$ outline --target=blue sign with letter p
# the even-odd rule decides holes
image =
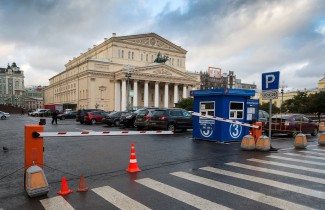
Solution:
[[[279,88],[279,79],[280,73],[278,70],[277,72],[273,72],[265,73],[262,74],[262,90],[274,90]]]

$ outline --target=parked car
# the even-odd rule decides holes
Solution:
[[[3,120],[4,120],[10,117],[10,114],[5,112],[0,111],[0,119]]]
[[[64,113],[58,115],[58,119],[62,120],[69,119],[76,119],[76,116],[77,112],[75,111],[72,111]]]
[[[45,115],[49,109],[38,109],[30,114],[32,115],[30,116],[41,117],[45,116]]]
[[[127,115],[125,114],[130,113],[125,111],[123,112],[113,112],[104,117],[103,122],[104,123],[108,125],[109,126],[115,125],[116,127],[120,126],[120,117],[123,115]]]
[[[262,110],[259,110],[259,122],[262,122],[262,125],[266,125],[265,124],[269,119],[269,115],[266,111]]]
[[[151,107],[149,108],[145,108],[137,110],[139,111],[137,115],[134,123],[135,127],[136,127],[140,130],[144,129],[148,129],[149,122],[150,118],[155,110],[160,109],[155,107]]]
[[[286,114],[284,115],[276,115],[272,116],[271,132],[272,134],[277,133],[281,133],[288,134],[294,137],[301,132],[301,133],[306,134],[310,134],[315,137],[318,133],[318,125],[315,123],[310,119],[306,117],[302,114]],[[265,133],[269,131],[269,124],[267,121],[264,126]]]
[[[126,127],[134,127],[135,120],[137,115],[138,115],[139,111],[140,110],[136,110],[136,111],[126,113],[126,114],[121,115],[120,120],[120,124],[125,126]]]
[[[167,108],[163,109],[159,109],[155,110],[150,118],[148,128],[155,129],[169,130],[174,132],[177,129],[182,129],[182,131],[186,131],[186,129],[192,129],[193,127],[193,119],[191,114],[187,111],[183,109],[175,108]]]
[[[88,112],[95,111],[102,111],[104,110],[92,109],[81,109],[77,111],[76,118],[76,122],[80,122],[80,124],[84,124],[85,123],[84,120],[85,117]]]
[[[107,115],[109,114],[104,111],[90,111],[92,112],[88,112],[84,117],[84,123],[91,124],[93,125],[97,123],[101,123],[103,118]]]

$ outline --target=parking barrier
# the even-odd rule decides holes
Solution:
[[[131,135],[151,135],[155,134],[156,135],[160,135],[173,134],[173,131],[98,131],[100,132],[94,131],[84,131],[82,132],[33,132],[32,136],[34,137],[32,138],[52,137],[75,137],[94,136],[121,136],[126,135],[124,136]]]
[[[207,115],[191,111],[190,113],[195,116],[202,117],[202,118],[206,118],[215,120],[229,123],[234,124],[236,124],[248,127],[259,129],[262,127],[260,126],[254,125],[247,123],[242,122],[234,120],[230,120],[225,118],[221,118],[216,116]]]
[[[306,135],[305,135],[301,133],[297,135],[296,136],[294,142],[295,149],[296,148],[305,149],[307,145],[307,140]]]
[[[321,133],[319,139],[318,144],[319,142],[319,145],[325,146],[325,133]]]
[[[263,151],[269,151],[271,147],[269,137],[265,136],[260,136],[257,141],[256,144],[256,150]]]
[[[246,135],[245,137],[244,135],[242,142],[241,141],[241,146],[242,150],[255,150],[255,140],[253,136],[251,135]]]

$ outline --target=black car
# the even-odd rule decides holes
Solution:
[[[160,109],[155,107],[149,107],[151,108],[146,108],[140,109],[139,108],[138,113],[135,120],[134,125],[136,127],[140,130],[144,129],[148,129],[149,121],[149,120],[151,116],[155,110]]]
[[[121,115],[120,120],[120,124],[125,126],[126,127],[134,127],[135,120],[137,115],[138,115],[139,111],[139,110],[131,112],[130,112],[124,115]]]
[[[120,126],[120,117],[123,115],[125,115],[129,113],[130,112],[123,111],[125,112],[113,112],[109,114],[102,119],[102,123],[107,124],[109,126],[115,125],[116,127]]]
[[[158,109],[154,111],[149,121],[149,128],[154,129],[169,130],[174,132],[177,129],[181,129],[182,131],[186,131],[186,129],[192,129],[193,127],[193,119],[191,114],[187,111],[183,109],[175,108],[168,108],[164,109]]]
[[[59,117],[57,118],[61,120],[70,119],[76,119],[76,116],[77,112],[75,111],[71,111],[71,112],[59,114],[57,117]]]
[[[97,111],[102,111],[104,110],[92,109],[81,109],[77,111],[76,118],[76,122],[80,122],[80,124],[84,124],[85,123],[84,118],[87,114],[88,112]]]

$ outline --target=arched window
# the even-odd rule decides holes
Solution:
[[[143,61],[143,54],[141,54],[141,61]]]
[[[128,59],[131,59],[131,52],[129,50],[128,55]]]
[[[123,59],[124,57],[124,50],[122,50],[122,54],[121,55]]]
[[[146,62],[148,62],[148,53],[146,56]]]
[[[134,52],[132,52],[132,60],[134,60]]]
[[[153,62],[153,54],[151,57],[151,62]]]

